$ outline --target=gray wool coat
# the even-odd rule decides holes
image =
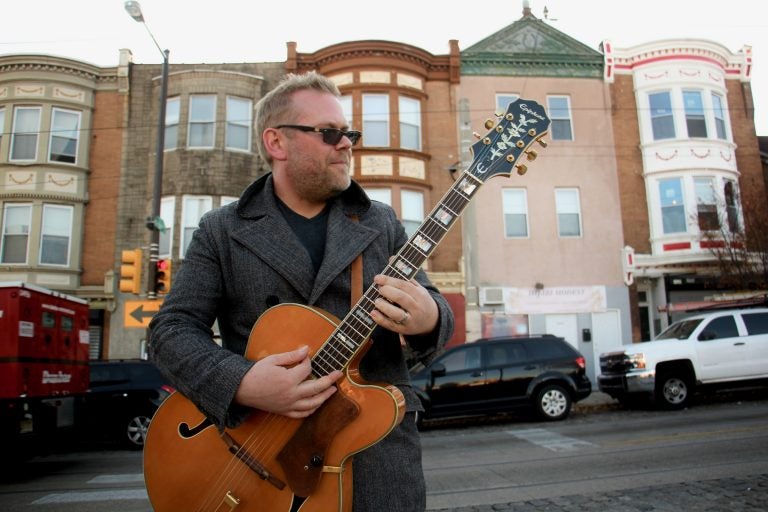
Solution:
[[[407,240],[407,235],[391,207],[368,199],[361,187],[355,182],[331,204],[328,221],[325,256],[317,275],[308,254],[279,211],[274,194],[272,176],[268,174],[251,184],[237,202],[209,212],[202,218],[162,307],[150,324],[149,356],[182,393],[219,427],[235,427],[249,412],[232,403],[238,384],[253,363],[243,357],[251,327],[268,308],[281,303],[296,303],[318,307],[341,319],[350,309],[350,263],[363,252],[364,289],[369,287],[374,277],[386,267],[389,259]],[[423,488],[417,432],[413,425],[413,414],[408,414],[402,424],[390,434],[392,446],[385,440],[355,456],[355,510],[402,510],[410,512],[424,508]],[[372,335],[373,344],[359,366],[361,374],[366,380],[390,382],[404,393],[408,412],[420,409],[420,404],[409,384],[409,377],[398,334],[377,326]],[[415,278],[430,291],[439,308],[439,326],[429,335],[406,337],[416,355],[426,357],[443,347],[453,332],[454,318],[447,302],[431,284],[422,270]],[[371,489],[358,493],[362,481],[392,479],[393,475],[376,473],[391,465],[394,455],[402,485],[413,485],[412,479],[418,479],[415,498],[404,497],[404,505],[398,505],[392,500],[393,480],[376,492],[376,482]],[[212,341],[212,327],[217,320],[224,350]],[[390,459],[387,464],[374,463],[377,456]],[[382,508],[382,499],[386,499],[389,507]],[[371,457],[372,464],[365,464],[365,457]],[[359,500],[370,500],[368,506]]]

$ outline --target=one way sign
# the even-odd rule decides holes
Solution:
[[[126,301],[124,312],[124,327],[147,328],[154,314],[159,310],[163,300],[149,300],[147,301]]]

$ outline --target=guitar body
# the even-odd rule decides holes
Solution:
[[[337,384],[338,391],[309,418],[295,419],[256,410],[238,427],[221,432],[179,391],[166,399],[153,418],[148,432],[144,453],[144,476],[149,497],[155,512],[174,512],[179,510],[212,511],[309,512],[350,511],[352,483],[351,456],[381,440],[403,419],[405,408],[404,398],[396,386],[365,382],[359,374],[358,363],[367,350],[362,350],[350,364]],[[339,321],[321,310],[293,304],[283,304],[270,309],[254,324],[245,355],[249,360],[258,360],[272,354],[289,351],[304,345],[310,346],[310,358],[324,345]]]

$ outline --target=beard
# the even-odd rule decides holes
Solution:
[[[313,202],[325,202],[339,195],[350,186],[351,182],[348,159],[338,159],[331,163],[312,161],[297,162],[297,165],[291,165],[286,169],[288,177],[294,189],[303,199]]]

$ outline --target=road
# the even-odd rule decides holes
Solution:
[[[752,512],[768,510],[768,397],[765,391],[739,399],[706,403],[678,412],[609,409],[597,411],[575,411],[566,422],[544,423],[517,417],[493,419],[480,422],[453,422],[431,427],[423,432],[424,461],[429,511],[476,512],[507,511],[530,512],[559,512],[582,511],[621,512],[697,510]],[[141,453],[90,448],[73,452],[68,451],[35,458],[5,474],[0,481],[0,511],[9,512],[151,512],[141,474]]]

